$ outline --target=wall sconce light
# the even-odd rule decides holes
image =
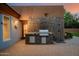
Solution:
[[[17,29],[18,21],[16,19],[14,22],[14,28]]]

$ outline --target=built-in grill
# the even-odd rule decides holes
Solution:
[[[44,43],[42,44],[46,43],[47,40],[46,40],[49,35],[49,31],[47,30],[39,30],[39,35],[41,38],[41,43]]]
[[[54,39],[52,34],[50,34],[52,33],[47,30],[39,30],[39,32],[29,33],[31,34],[26,34],[26,43],[33,44],[49,44],[53,43],[53,39]]]
[[[39,35],[42,36],[49,36],[49,31],[47,30],[39,30]]]

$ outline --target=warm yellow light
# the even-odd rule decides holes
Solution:
[[[19,21],[15,20],[14,25],[15,28],[17,28],[18,22]]]
[[[18,21],[15,21],[15,25],[19,24],[18,23]]]

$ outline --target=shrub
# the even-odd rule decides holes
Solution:
[[[72,33],[65,32],[65,39],[71,39],[73,37]]]

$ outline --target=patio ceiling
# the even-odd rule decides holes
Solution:
[[[26,7],[31,6],[63,6],[65,4],[63,3],[7,3],[10,7],[14,9],[17,13],[21,14],[22,10]],[[24,8],[23,9],[23,7],[24,7]]]
[[[9,6],[54,6],[65,5],[63,3],[8,3]]]

